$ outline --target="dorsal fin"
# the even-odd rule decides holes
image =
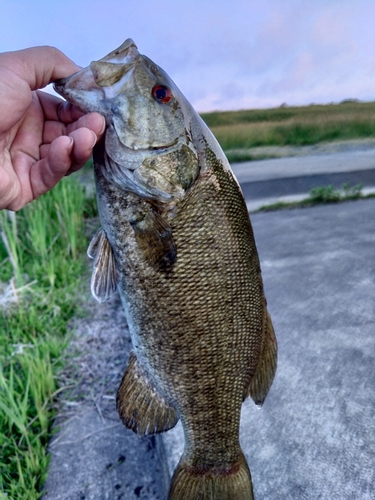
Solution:
[[[90,258],[94,259],[92,276],[91,281],[91,291],[93,295],[100,303],[106,301],[116,290],[119,279],[119,274],[116,265],[113,252],[104,230],[100,228],[93,238],[88,248],[87,253]]]

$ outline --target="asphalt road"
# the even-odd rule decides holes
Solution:
[[[375,169],[373,170],[365,170],[350,172],[330,173],[314,174],[301,176],[273,179],[249,182],[242,182],[241,185],[245,198],[248,202],[258,199],[263,199],[269,197],[280,197],[297,194],[308,193],[312,188],[331,185],[336,189],[340,189],[346,183],[353,187],[359,184],[363,186],[375,186]]]
[[[291,178],[325,174],[331,174],[369,170],[375,170],[375,147],[361,149],[355,148],[349,149],[344,152],[337,152],[333,143],[330,148],[326,147],[325,152],[308,156],[284,157],[272,159],[238,163],[232,164],[232,167],[240,183],[253,182],[269,180]],[[332,148],[332,152],[328,151]]]
[[[360,184],[364,187],[363,192],[375,192],[375,148],[373,144],[367,144],[362,147],[354,142],[351,146],[342,144],[337,152],[337,144],[324,145],[323,152],[313,154],[308,156],[284,157],[266,160],[238,163],[232,165],[233,171],[241,185],[250,213],[265,205],[280,202],[296,201],[300,199],[308,197],[310,190],[317,187],[332,185],[336,189],[340,189],[345,183],[352,187]]]

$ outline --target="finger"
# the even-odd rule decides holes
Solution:
[[[71,160],[74,166],[84,164],[90,157],[92,153],[92,150],[98,139],[97,135],[91,130],[87,128],[80,128],[68,135],[74,140],[74,147],[71,153]],[[59,137],[66,134],[59,134],[50,141],[43,141],[46,142],[39,147],[40,158],[45,158],[49,154],[52,142],[54,142]],[[56,129],[51,129],[50,136],[54,135],[55,131],[58,131],[58,126],[56,123]]]
[[[61,136],[68,135],[66,131],[66,126],[62,123],[58,121],[48,121],[44,123],[43,136],[43,143],[41,148],[45,145],[49,145],[56,139]]]
[[[77,120],[85,114],[76,107],[60,98],[51,94],[41,91],[36,91],[38,98],[43,110],[46,120],[52,120],[60,121],[67,124]]]
[[[76,121],[70,124],[66,127],[67,134],[71,135],[71,133],[81,128],[87,128],[94,132],[98,139],[99,140],[102,136],[105,130],[106,125],[104,117],[100,114],[96,112],[92,112],[84,115]]]
[[[53,120],[60,121],[66,124],[70,123],[77,120],[85,114],[76,107],[60,98],[42,91],[37,91],[36,93],[43,110],[46,119],[53,121]]]
[[[70,172],[74,172],[83,166],[91,157],[93,148],[97,141],[97,137],[95,133],[89,129],[85,128],[79,128],[78,130],[74,131],[70,134],[74,141],[73,149],[70,155],[71,163]]]
[[[81,128],[86,128],[94,132],[98,140],[102,137],[105,129],[105,120],[99,113],[92,113],[88,115],[85,115],[77,121],[66,127],[61,122],[55,121],[49,121],[45,123],[43,134],[43,144],[49,144],[58,137],[62,135],[70,135]]]
[[[9,52],[1,54],[0,65],[12,71],[22,79],[27,82],[32,90],[35,90],[43,87],[55,80],[69,76],[75,72],[79,71],[79,67],[59,50],[53,47],[47,46],[35,47],[13,52]]]
[[[64,177],[71,166],[71,160],[70,156],[74,146],[74,142],[73,138],[67,136],[63,136],[58,138],[50,144],[47,156],[32,165],[30,173],[30,179],[33,195],[33,199],[35,199],[54,187],[61,178]]]

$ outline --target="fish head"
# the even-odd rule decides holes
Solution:
[[[54,87],[57,92],[84,112],[96,111],[104,115],[108,126],[113,126],[122,144],[132,150],[165,148],[175,144],[185,127],[184,115],[179,105],[179,92],[174,83],[165,72],[149,59],[139,53],[133,40],[127,39],[119,48],[111,52],[100,60],[91,62],[87,67],[69,77],[55,82]]]
[[[98,112],[105,116],[107,127],[105,138],[105,149],[110,161],[103,172],[107,179],[114,182],[120,188],[132,191],[141,196],[163,201],[169,201],[176,197],[183,197],[187,190],[204,166],[204,162],[199,159],[207,141],[215,141],[206,126],[167,73],[147,57],[140,54],[133,40],[127,39],[121,46],[98,61],[91,62],[89,66],[67,78],[55,82],[55,90],[70,102],[85,112]],[[184,161],[184,167],[179,164]]]

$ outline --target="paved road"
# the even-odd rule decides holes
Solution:
[[[330,149],[326,145],[323,153],[317,153],[309,156],[285,157],[267,160],[238,163],[232,165],[233,170],[241,185],[250,212],[255,211],[264,205],[275,203],[281,201],[296,201],[308,197],[309,191],[315,187],[331,185],[338,190],[345,182],[351,186],[360,184],[364,186],[363,193],[375,192],[375,146],[371,143],[361,149],[358,144],[350,147],[343,145],[337,152],[334,143],[331,147],[334,152],[326,152]],[[345,146],[345,151],[340,150]]]
[[[232,167],[240,183],[264,181],[268,180],[292,178],[312,175],[362,171],[375,169],[375,147],[370,148],[349,150],[345,152],[337,152],[311,155],[311,156],[281,158],[257,161],[245,162],[233,164]]]
[[[302,176],[281,178],[251,182],[242,182],[241,185],[245,199],[249,202],[260,199],[272,198],[307,193],[312,189],[316,187],[331,185],[336,189],[340,189],[346,183],[353,187],[359,184],[363,186],[375,186],[375,168],[372,170],[366,170],[350,172],[330,173],[315,174]]]

